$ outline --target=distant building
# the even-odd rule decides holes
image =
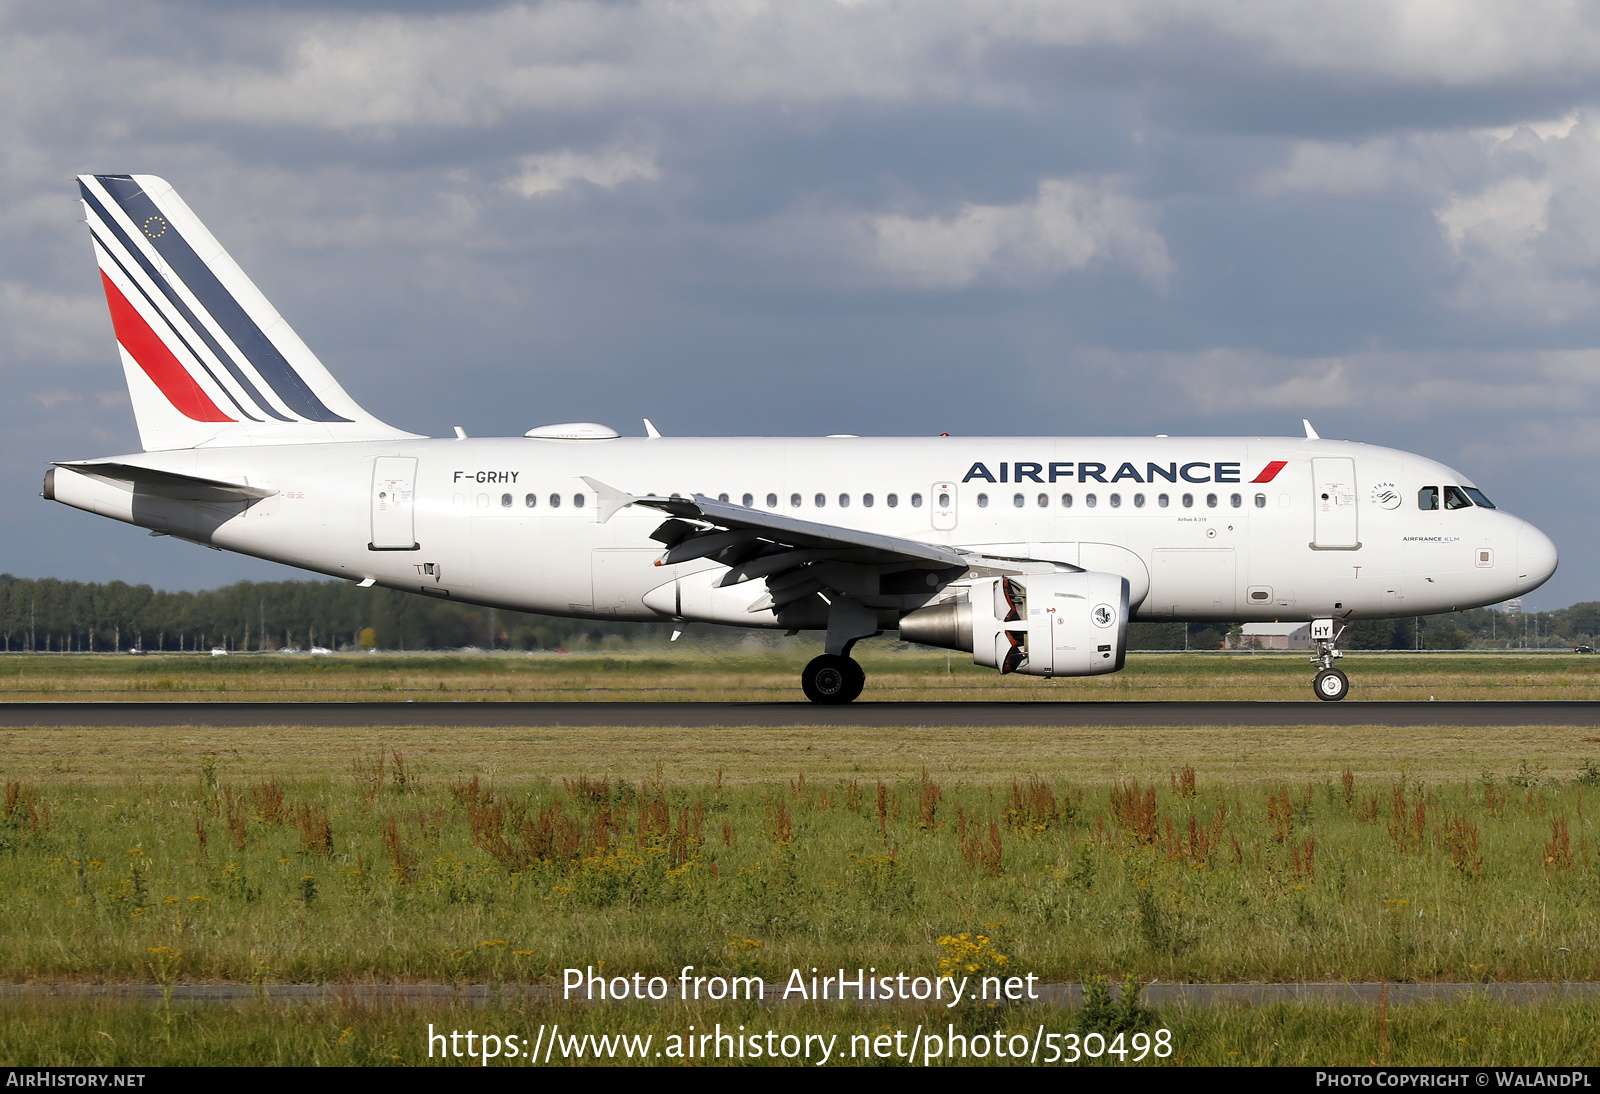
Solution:
[[[1309,622],[1287,622],[1283,623],[1251,623],[1243,625],[1239,634],[1228,636],[1225,649],[1295,650],[1303,650],[1311,647]]]

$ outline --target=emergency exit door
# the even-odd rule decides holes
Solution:
[[[1314,496],[1313,501],[1314,525],[1312,547],[1319,549],[1358,549],[1361,545],[1358,536],[1357,499],[1354,459],[1325,457],[1312,459]]]
[[[371,550],[416,550],[419,546],[415,538],[414,511],[414,484],[418,462],[416,458],[378,457],[374,462],[371,496]]]

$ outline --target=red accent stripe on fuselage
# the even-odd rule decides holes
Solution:
[[[1270,461],[1255,479],[1251,480],[1252,483],[1270,483],[1283,468],[1287,466],[1287,461]]]
[[[206,422],[231,422],[235,420],[222,412],[213,402],[106,274],[100,271],[117,340],[176,409],[192,420]]]

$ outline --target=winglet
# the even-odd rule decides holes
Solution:
[[[634,503],[637,499],[632,495],[628,494],[595,479],[585,476],[580,476],[585,483],[597,493],[599,501],[599,515],[600,523],[606,523],[620,510]]]
[[[1321,440],[1319,435],[1308,420],[1303,418],[1302,423],[1305,430],[1306,439],[1311,440]]]
[[[646,416],[643,420],[648,439],[660,439],[662,435],[650,419]]]

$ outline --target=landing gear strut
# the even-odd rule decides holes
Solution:
[[[1343,655],[1337,648],[1337,640],[1345,626],[1332,619],[1318,619],[1311,623],[1311,634],[1314,650],[1311,661],[1320,668],[1314,678],[1312,689],[1318,699],[1324,701],[1339,701],[1346,697],[1350,687],[1348,677],[1334,666],[1334,662]]]
[[[822,704],[845,704],[857,699],[864,687],[865,673],[859,664],[847,656],[824,654],[812,660],[803,670],[801,680],[803,692],[811,702]]]
[[[844,704],[854,701],[862,692],[865,681],[864,669],[848,655],[857,640],[880,633],[876,612],[850,597],[839,595],[830,602],[824,654],[813,659],[803,670],[801,680],[803,692],[810,701],[821,704]]]

